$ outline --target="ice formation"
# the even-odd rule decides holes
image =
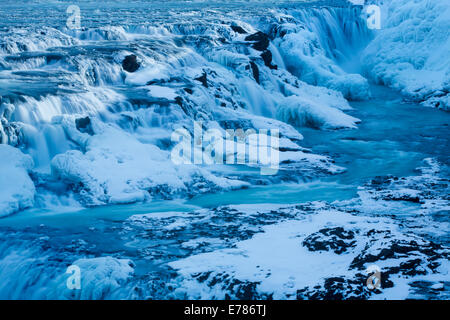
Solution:
[[[225,12],[222,21],[212,23],[197,16],[195,21],[183,12],[176,12],[177,18],[164,25],[153,24],[106,26],[78,30],[44,27],[38,32],[32,29],[18,28],[2,31],[1,62],[2,73],[11,75],[12,80],[1,79],[1,140],[32,156],[34,163],[32,178],[35,184],[39,184],[38,194],[55,192],[54,183],[63,184],[58,193],[72,193],[82,205],[90,206],[104,204],[147,201],[155,197],[172,198],[180,195],[231,189],[248,186],[248,182],[228,173],[212,172],[208,166],[177,166],[170,162],[170,151],[175,145],[169,140],[174,129],[185,128],[192,133],[193,121],[202,121],[205,130],[214,129],[279,129],[281,134],[281,162],[296,170],[298,179],[304,179],[307,171],[309,176],[339,172],[329,158],[309,154],[300,146],[301,136],[295,128],[309,127],[327,130],[355,128],[360,120],[345,113],[351,109],[346,99],[366,99],[370,96],[367,81],[358,74],[348,73],[339,65],[353,58],[353,54],[370,39],[370,34],[362,23],[358,8],[306,8],[293,10],[275,10],[263,15],[255,12],[248,16],[239,11],[230,15]],[[278,180],[291,179],[295,176],[282,170]],[[14,85],[24,85],[28,88],[19,94],[14,90]]]
[[[99,12],[86,8],[87,24],[76,30],[69,29],[59,17],[42,14],[40,4],[30,3],[31,26],[25,26],[14,3],[0,7],[0,215],[0,287],[0,299],[270,299],[382,299],[427,298],[448,299],[448,209],[448,126],[441,110],[420,108],[412,103],[402,108],[399,97],[367,101],[376,89],[369,80],[401,91],[404,99],[445,110],[449,110],[449,39],[450,7],[447,0],[416,0],[368,1],[382,6],[382,30],[368,30],[362,10],[364,0],[275,4],[269,3],[217,6],[191,1],[189,7],[150,7],[151,2],[128,2],[119,12],[112,1]],[[280,151],[276,175],[261,175],[259,163],[207,165],[219,156],[212,149],[226,140],[228,132],[239,129],[259,131],[278,129],[280,144],[269,151]],[[196,139],[174,141],[173,133],[195,138],[196,122],[204,132],[217,131],[222,138],[205,143],[204,163],[192,163],[192,154],[179,154],[181,165],[171,161],[175,147],[194,144]],[[367,269],[375,262],[384,272],[381,290],[369,290],[365,284]],[[232,142],[232,150],[219,155],[223,160],[238,158],[237,147],[252,148],[255,142],[247,136]],[[82,271],[81,290],[73,291],[67,287],[67,267],[76,266]],[[408,167],[424,154],[429,156],[421,168]],[[218,205],[235,196],[241,205]],[[321,201],[300,201],[303,193]],[[249,194],[258,201],[244,204]],[[389,171],[389,175],[372,177],[380,171]]]
[[[34,206],[35,187],[28,173],[33,169],[33,159],[28,155],[23,154],[20,150],[7,145],[0,145],[0,157],[1,161],[0,172],[0,184],[1,188],[0,199],[0,216],[5,216],[30,207]]]
[[[450,39],[448,30],[450,29],[450,7],[448,1],[442,0],[431,1],[423,0],[415,1],[401,0],[385,1],[382,12],[382,28],[376,32],[376,37],[368,46],[363,53],[362,59],[365,70],[374,80],[399,90],[406,96],[427,106],[440,108],[445,110],[449,110],[450,66]]]

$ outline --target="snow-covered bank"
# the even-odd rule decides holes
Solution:
[[[233,216],[250,214],[255,220],[269,212],[277,212],[283,221],[266,226],[251,238],[230,245],[223,249],[210,251],[203,248],[202,253],[169,263],[180,275],[182,285],[174,290],[175,296],[196,299],[363,299],[398,299],[430,297],[440,299],[448,299],[449,252],[447,231],[449,222],[440,218],[441,212],[449,209],[447,167],[443,167],[431,159],[426,159],[425,164],[418,175],[410,177],[378,177],[362,188],[358,197],[352,200],[332,203],[316,202],[289,207],[255,209],[246,205],[221,209],[231,211]],[[374,265],[381,271],[380,287],[373,291],[365,284],[370,274],[367,270]],[[215,242],[211,240],[202,242],[205,247]]]
[[[307,83],[318,86],[323,86],[341,92],[345,98],[355,100],[364,100],[370,98],[370,92],[367,80],[359,74],[348,73],[339,65],[355,58],[362,47],[371,39],[371,35],[358,17],[360,13],[356,8],[330,10],[326,9],[314,10],[310,13],[303,11],[294,11],[288,15],[278,15],[277,18],[279,22],[274,31],[276,37],[274,43],[279,49],[288,70]],[[346,19],[353,21],[351,27],[345,27]]]
[[[362,61],[367,73],[376,81],[401,91],[405,95],[409,98],[419,102],[426,106],[436,107],[446,110],[450,109],[450,2],[446,0],[417,0],[413,1],[407,0],[385,1],[382,12],[382,29],[376,32],[376,38],[368,45],[363,54]]]
[[[117,216],[107,219],[79,219],[78,214],[48,217],[44,224],[39,220],[23,228],[0,225],[0,299],[223,299],[403,299],[408,298],[431,299],[448,299],[449,254],[448,219],[446,214],[449,208],[447,167],[432,159],[427,159],[415,177],[378,177],[368,182],[354,199],[333,202],[317,201],[298,204],[244,204],[180,211],[145,212],[121,218]],[[367,268],[375,264],[381,271],[381,286],[375,291],[366,286],[368,277]],[[72,275],[65,272],[72,265],[81,268],[80,290],[71,290],[66,284]],[[64,225],[59,219],[68,220]]]

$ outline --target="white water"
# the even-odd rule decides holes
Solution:
[[[344,229],[352,225],[384,228],[402,217],[408,220],[393,236],[394,240],[410,235],[446,244],[446,238],[425,224],[435,225],[443,233],[448,228],[445,199],[441,197],[426,210],[416,203],[401,206],[394,203],[380,211],[363,205],[360,187],[377,176],[412,176],[425,158],[433,158],[445,167],[449,163],[448,124],[450,114],[403,101],[400,95],[384,88],[372,86],[361,76],[358,55],[374,35],[365,28],[357,7],[276,7],[274,11],[261,10],[267,3],[244,9],[238,4],[223,6],[204,4],[187,10],[173,4],[160,8],[151,3],[131,4],[111,2],[96,13],[96,4],[83,7],[89,28],[78,31],[65,30],[63,15],[43,18],[48,10],[65,13],[62,4],[32,5],[33,27],[14,27],[18,18],[7,13],[14,5],[1,10],[0,75],[1,115],[9,123],[21,123],[23,140],[19,148],[34,159],[34,168],[27,168],[28,158],[19,159],[22,166],[8,164],[23,175],[29,196],[7,202],[8,216],[0,219],[0,298],[80,299],[198,297],[195,281],[186,270],[200,270],[211,265],[219,272],[223,250],[248,249],[250,254],[234,254],[238,262],[230,258],[230,270],[242,271],[259,261],[243,259],[268,247],[279,258],[260,261],[263,265],[296,270],[298,279],[315,279],[321,274],[304,267],[301,274],[289,257],[311,257],[296,254],[298,232],[313,232],[318,225],[336,222],[340,217],[324,203],[348,204],[342,217]],[[178,126],[189,126],[198,118],[211,128],[230,126],[278,127],[295,156],[286,151],[284,156],[295,165],[284,167],[277,176],[262,178],[258,169],[240,166],[178,168],[169,161],[170,133]],[[272,36],[269,48],[278,70],[269,69],[244,38],[259,29]],[[74,263],[87,270],[81,292],[66,289],[66,267]],[[307,261],[322,267],[324,277],[336,274],[323,266],[348,263],[350,258],[319,253]],[[318,201],[305,222],[287,214],[279,206]],[[135,53],[142,65],[136,73],[125,72],[121,66],[123,57]],[[400,275],[395,280],[395,293],[385,293],[388,298],[406,297],[409,289],[399,290],[409,277]],[[75,119],[90,117],[93,135],[77,130]],[[428,281],[442,282],[449,274],[444,264]],[[230,30],[231,23],[237,23],[249,33],[241,35]],[[252,60],[258,66],[260,81],[258,85],[249,65]],[[274,292],[293,284],[292,279],[286,283],[273,281]],[[208,89],[196,80],[204,71],[208,77]],[[387,223],[378,217],[385,212],[398,214]],[[238,205],[237,212],[224,210],[221,205]],[[408,230],[409,219],[422,224]],[[11,116],[4,113],[7,105],[15,107]],[[183,109],[174,99],[174,94],[183,98]],[[350,210],[360,210],[361,217],[351,217]],[[357,245],[368,240],[362,235]]]

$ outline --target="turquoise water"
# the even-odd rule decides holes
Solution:
[[[176,220],[178,215],[202,208],[210,208],[228,204],[251,204],[274,203],[298,203],[317,200],[333,201],[355,198],[357,187],[375,176],[391,174],[401,176],[411,175],[425,157],[434,157],[449,165],[448,128],[450,114],[434,109],[426,109],[417,105],[402,103],[397,95],[388,90],[375,87],[375,98],[369,101],[352,103],[354,109],[351,114],[363,120],[357,130],[331,131],[320,131],[301,128],[301,132],[305,137],[302,145],[311,148],[313,152],[330,155],[335,159],[337,165],[348,168],[344,173],[299,184],[279,184],[260,186],[224,193],[200,195],[189,200],[156,201],[144,204],[105,206],[87,209],[67,208],[56,211],[35,209],[27,210],[0,220],[0,235],[4,244],[3,251],[18,250],[33,257],[30,261],[42,259],[41,255],[50,255],[53,264],[41,273],[56,272],[63,274],[68,263],[80,257],[108,256],[131,259],[134,264],[134,272],[136,280],[151,275],[163,283],[172,276],[166,262],[192,255],[192,250],[181,245],[187,241],[207,237],[212,231],[217,239],[237,236],[230,236],[236,226],[226,226],[227,213],[203,210],[205,215],[189,214],[189,219]],[[173,222],[184,221],[183,228],[174,235],[162,219],[147,220],[142,227],[125,221],[130,215],[153,214]],[[5,278],[28,276],[28,269],[22,266],[17,271],[6,263]],[[218,218],[217,229],[207,230],[211,225],[202,223],[202,218],[211,221]],[[35,273],[40,274],[38,261]],[[48,242],[40,242],[42,238],[48,239]],[[36,246],[36,251],[31,251]]]
[[[449,134],[450,113],[444,111],[428,108],[415,104],[402,102],[401,96],[397,93],[384,87],[372,86],[372,92],[373,98],[367,101],[352,102],[353,110],[348,113],[362,120],[357,129],[334,131],[323,131],[306,128],[298,128],[304,137],[301,144],[316,153],[330,156],[334,159],[336,164],[347,169],[344,173],[315,181],[301,184],[288,184],[253,187],[249,189],[217,194],[202,195],[187,202],[199,206],[213,207],[219,205],[246,203],[296,203],[320,200],[329,201],[350,199],[355,196],[357,187],[365,183],[373,177],[389,175],[400,176],[408,176],[414,174],[415,169],[421,166],[423,158],[434,157],[445,164],[449,164],[450,155]]]
[[[128,205],[123,205],[103,206],[83,209],[75,208],[64,208],[54,211],[50,210],[34,209],[26,210],[17,214],[0,219],[0,226],[12,226],[17,228],[43,225],[60,228],[76,228],[94,225],[99,221],[112,222],[125,220],[132,215],[150,213],[165,212],[169,211],[184,212],[195,210],[199,208],[179,200],[166,201],[159,200],[148,203]]]
[[[337,177],[337,181],[346,184],[360,184],[375,176],[384,175],[408,176],[414,173],[414,169],[422,165],[421,161],[427,157],[434,157],[447,165],[450,159],[449,132],[450,113],[409,103],[403,103],[400,96],[389,89],[373,85],[372,92],[374,98],[368,101],[350,103],[355,109],[349,113],[362,120],[357,130],[352,130],[332,132],[319,132],[308,129],[301,131],[305,138],[303,145],[312,148],[313,152],[330,155],[336,160],[336,164],[347,168],[347,172]]]
[[[357,129],[334,131],[323,131],[305,128],[298,129],[305,136],[302,145],[317,153],[331,156],[336,164],[347,169],[344,173],[299,184],[277,184],[253,187],[229,192],[200,195],[189,200],[157,201],[145,204],[107,206],[80,210],[57,211],[28,210],[0,220],[0,226],[12,226],[17,227],[43,224],[63,228],[76,228],[95,224],[99,221],[122,221],[134,214],[171,211],[188,211],[204,207],[208,208],[231,204],[284,203],[288,204],[319,200],[330,201],[350,199],[356,196],[356,188],[376,176],[390,175],[405,176],[414,174],[414,170],[421,165],[424,158],[434,157],[445,164],[449,164],[450,154],[450,147],[448,143],[450,114],[436,109],[426,108],[416,104],[404,103],[398,94],[387,88],[372,86],[373,97],[370,101],[352,102],[354,109],[348,113],[362,120]]]

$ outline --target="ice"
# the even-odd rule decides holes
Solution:
[[[247,183],[216,177],[205,170],[190,165],[177,166],[171,161],[170,153],[161,149],[154,145],[142,143],[133,136],[113,126],[99,123],[99,133],[86,139],[85,153],[77,150],[72,150],[54,157],[52,161],[52,172],[54,177],[79,186],[76,190],[84,204],[91,205],[114,203],[129,203],[151,199],[151,194],[161,197],[171,197],[182,192],[188,193],[188,186],[196,183],[196,178],[204,179],[205,183],[204,188],[217,188],[230,189],[245,186]]]
[[[6,31],[0,64],[10,76],[15,72],[13,84],[5,84],[2,94],[6,99],[1,108],[11,105],[12,115],[3,121],[5,128],[19,128],[3,140],[16,141],[34,160],[46,197],[54,180],[59,181],[85,206],[149,201],[156,198],[164,198],[245,187],[252,183],[262,182],[226,173],[213,173],[214,166],[188,165],[179,166],[169,160],[174,143],[170,141],[171,133],[178,128],[189,128],[191,135],[194,120],[202,120],[206,129],[217,129],[223,133],[228,129],[278,129],[280,133],[282,172],[274,180],[297,179],[340,172],[344,169],[333,164],[331,157],[315,155],[301,147],[301,130],[305,127],[328,130],[355,128],[360,120],[347,114],[352,109],[345,98],[360,99],[368,96],[365,80],[360,76],[348,73],[338,66],[342,60],[351,58],[349,52],[364,43],[365,32],[358,16],[341,8],[325,9],[310,8],[295,10],[271,10],[264,14],[248,15],[244,12],[227,13],[220,10],[210,13],[221,18],[214,22],[204,17],[197,17],[198,21],[193,23],[193,13],[176,12],[164,24],[154,21],[147,23],[125,23],[119,26],[104,25],[83,28],[79,30],[44,28],[38,31],[32,28],[22,28]],[[269,43],[265,52],[254,49],[253,42],[244,40],[259,31],[265,33]],[[122,61],[128,55],[135,55],[140,65],[134,73],[123,70]],[[31,88],[18,98],[14,89],[16,85]],[[344,17],[356,25],[348,30],[342,23]],[[246,33],[235,32],[232,26],[241,26]],[[266,18],[274,28],[267,29]],[[296,174],[287,174],[288,170],[295,170]],[[311,50],[304,57],[298,54]],[[335,40],[327,36],[330,31]]]
[[[365,70],[374,80],[399,90],[409,98],[419,102],[426,106],[438,107],[445,110],[449,110],[450,62],[450,40],[449,36],[450,22],[450,5],[448,1],[444,0],[429,1],[425,0],[412,1],[402,0],[394,0],[385,3],[382,12],[383,21],[381,30],[377,31],[376,37],[364,51],[362,60]]]
[[[448,296],[448,173],[446,167],[447,113],[400,102],[402,97],[386,89],[372,99],[366,77],[399,90],[407,97],[428,106],[449,109],[449,5],[443,0],[417,0],[369,1],[382,5],[382,30],[368,30],[362,12],[362,1],[341,0],[307,4],[246,1],[244,5],[197,1],[185,6],[144,1],[108,1],[98,10],[94,4],[82,8],[83,28],[70,31],[60,15],[49,16],[41,12],[61,6],[31,4],[28,11],[13,3],[0,7],[0,91],[0,291],[0,298],[89,299],[341,299],[444,298]],[[233,147],[221,155],[217,150],[236,130],[251,131],[278,130],[280,138],[276,147],[260,140],[260,145],[279,157],[275,175],[260,174],[268,167],[260,163],[236,163],[239,146],[249,150],[257,146],[253,135],[228,143]],[[198,125],[203,133],[213,131],[223,136],[213,140],[204,139],[202,161],[192,164],[193,154],[183,153],[180,163],[173,161],[180,147],[192,147]],[[383,290],[370,291],[366,286],[366,267],[376,263],[383,271]],[[72,265],[81,269],[81,290],[68,289],[66,268]],[[136,56],[139,68],[123,68],[123,60],[130,55]],[[179,129],[188,140],[180,142],[172,138]],[[412,165],[427,157],[422,168]]]
[[[328,129],[351,128],[356,128],[356,124],[360,120],[346,114],[338,109],[333,108],[321,103],[314,99],[310,99],[297,96],[292,96],[285,99],[279,106],[277,114],[278,118],[288,123],[290,123],[298,127],[308,126],[308,127]]]
[[[154,85],[148,87],[149,93],[152,97],[153,96],[161,98],[165,98],[169,100],[174,100],[177,95],[174,89],[166,87],[158,86]]]
[[[123,291],[123,286],[133,274],[135,265],[130,259],[118,259],[111,257],[98,257],[94,258],[79,259],[73,262],[72,266],[78,267],[80,271],[80,290],[74,290],[67,287],[67,280],[71,274],[64,275],[59,277],[60,286],[53,296],[60,299],[65,296],[68,299],[92,300],[105,299],[123,299],[127,298],[125,289]]]
[[[294,16],[279,15],[280,22],[287,21],[278,25],[277,32],[277,37],[274,42],[279,49],[280,53],[284,60],[287,69],[304,81],[315,86],[322,86],[339,91],[343,94],[345,98],[356,100],[364,100],[370,98],[370,93],[367,80],[358,74],[349,74],[342,69],[337,62],[340,59],[332,57],[337,53],[331,50],[328,43],[319,37],[324,37],[324,33],[332,31],[320,29],[325,27],[321,25],[314,25],[314,18],[311,24],[308,23],[308,17],[305,13],[297,22]],[[348,42],[347,46],[351,46],[350,40],[344,40],[344,36],[339,35],[340,38],[334,40],[338,46],[342,46],[344,42]],[[328,17],[333,24],[331,28],[338,30],[340,27],[332,15]],[[329,14],[325,9],[322,14]],[[352,59],[348,55],[345,59]],[[339,32],[334,30],[331,32]],[[364,38],[360,41],[364,42]]]
[[[30,207],[34,205],[35,188],[34,184],[29,175],[29,173],[34,166],[32,158],[28,155],[23,154],[20,150],[4,144],[0,144],[0,200],[0,217],[6,216]]]

